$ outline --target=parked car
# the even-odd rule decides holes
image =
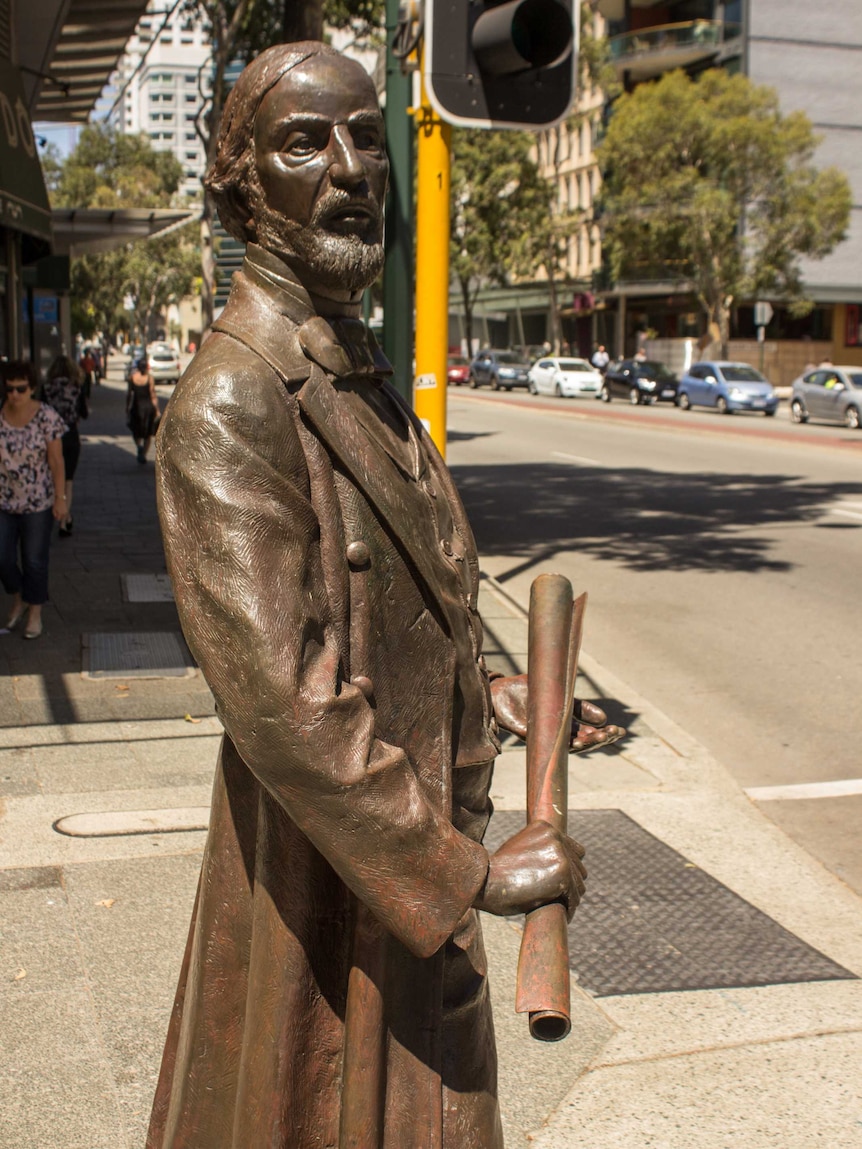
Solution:
[[[468,383],[470,376],[470,364],[468,360],[462,356],[454,355],[449,355],[447,362],[447,384],[459,386]]]
[[[646,359],[642,360],[633,358],[621,360],[608,364],[599,396],[604,402],[610,402],[613,397],[627,398],[632,405],[651,403],[661,400],[674,401],[677,395],[678,377],[659,361]]]
[[[836,366],[808,371],[795,380],[792,386],[790,409],[791,420],[795,423],[804,423],[811,419],[841,422],[850,429],[860,429],[862,425],[862,368],[851,366]]]
[[[595,396],[600,390],[602,385],[602,375],[583,358],[540,358],[529,371],[529,391],[534,394],[552,394],[558,396],[573,397],[581,395]]]
[[[680,380],[676,402],[679,407],[686,410],[696,405],[715,408],[720,414],[731,414],[737,411],[757,411],[769,416],[774,416],[778,403],[778,398],[770,382],[757,370],[748,364],[740,362],[718,361],[704,361],[691,366]]]
[[[169,344],[162,342],[156,342],[149,345],[147,353],[149,368],[155,382],[177,384],[181,373],[179,355]]]
[[[470,366],[470,387],[475,388],[487,383],[495,390],[529,386],[529,364],[520,353],[512,351],[494,350],[487,350],[479,353],[473,360]]]

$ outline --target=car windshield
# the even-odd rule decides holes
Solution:
[[[469,366],[468,362],[463,356],[448,356],[448,366]]]
[[[650,379],[665,381],[676,381],[675,375],[663,364],[657,361],[650,361],[648,360],[637,364],[639,374]]]
[[[524,361],[522,357],[512,352],[504,352],[502,353],[498,353],[496,357],[498,363],[503,364],[521,365]]]
[[[584,360],[580,359],[559,359],[559,367],[561,371],[584,372],[592,372],[593,368]]]
[[[854,388],[862,388],[862,374],[853,372],[855,373],[849,373],[847,377]]]
[[[722,374],[727,382],[751,382],[764,383],[768,382],[764,376],[758,371],[752,367],[745,365],[730,365],[721,367]]]

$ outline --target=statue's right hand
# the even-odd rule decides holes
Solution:
[[[570,920],[584,892],[587,872],[582,860],[586,851],[581,845],[544,822],[537,819],[506,841],[489,859],[489,869],[485,884],[474,904],[477,908],[499,916],[508,916],[527,912],[542,905],[560,901],[565,907]]]

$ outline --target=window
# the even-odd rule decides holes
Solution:
[[[186,142],[195,142],[197,138],[196,132],[185,132],[185,138]]]
[[[196,151],[185,151],[185,158],[187,161],[194,162],[198,159]]]
[[[197,74],[185,74],[184,78],[185,84],[196,84],[197,80]]]
[[[196,120],[196,114],[185,114],[185,122],[194,124]]]
[[[185,94],[185,102],[188,104],[192,104],[196,103],[197,99],[197,95],[192,93],[193,94]]]

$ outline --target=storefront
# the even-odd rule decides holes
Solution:
[[[21,74],[8,60],[0,57],[0,358],[40,358],[39,349],[42,342],[53,343],[52,331],[59,338],[59,325],[55,315],[59,306],[56,293],[41,287],[37,270],[41,260],[51,256],[51,213],[26,102]]]

